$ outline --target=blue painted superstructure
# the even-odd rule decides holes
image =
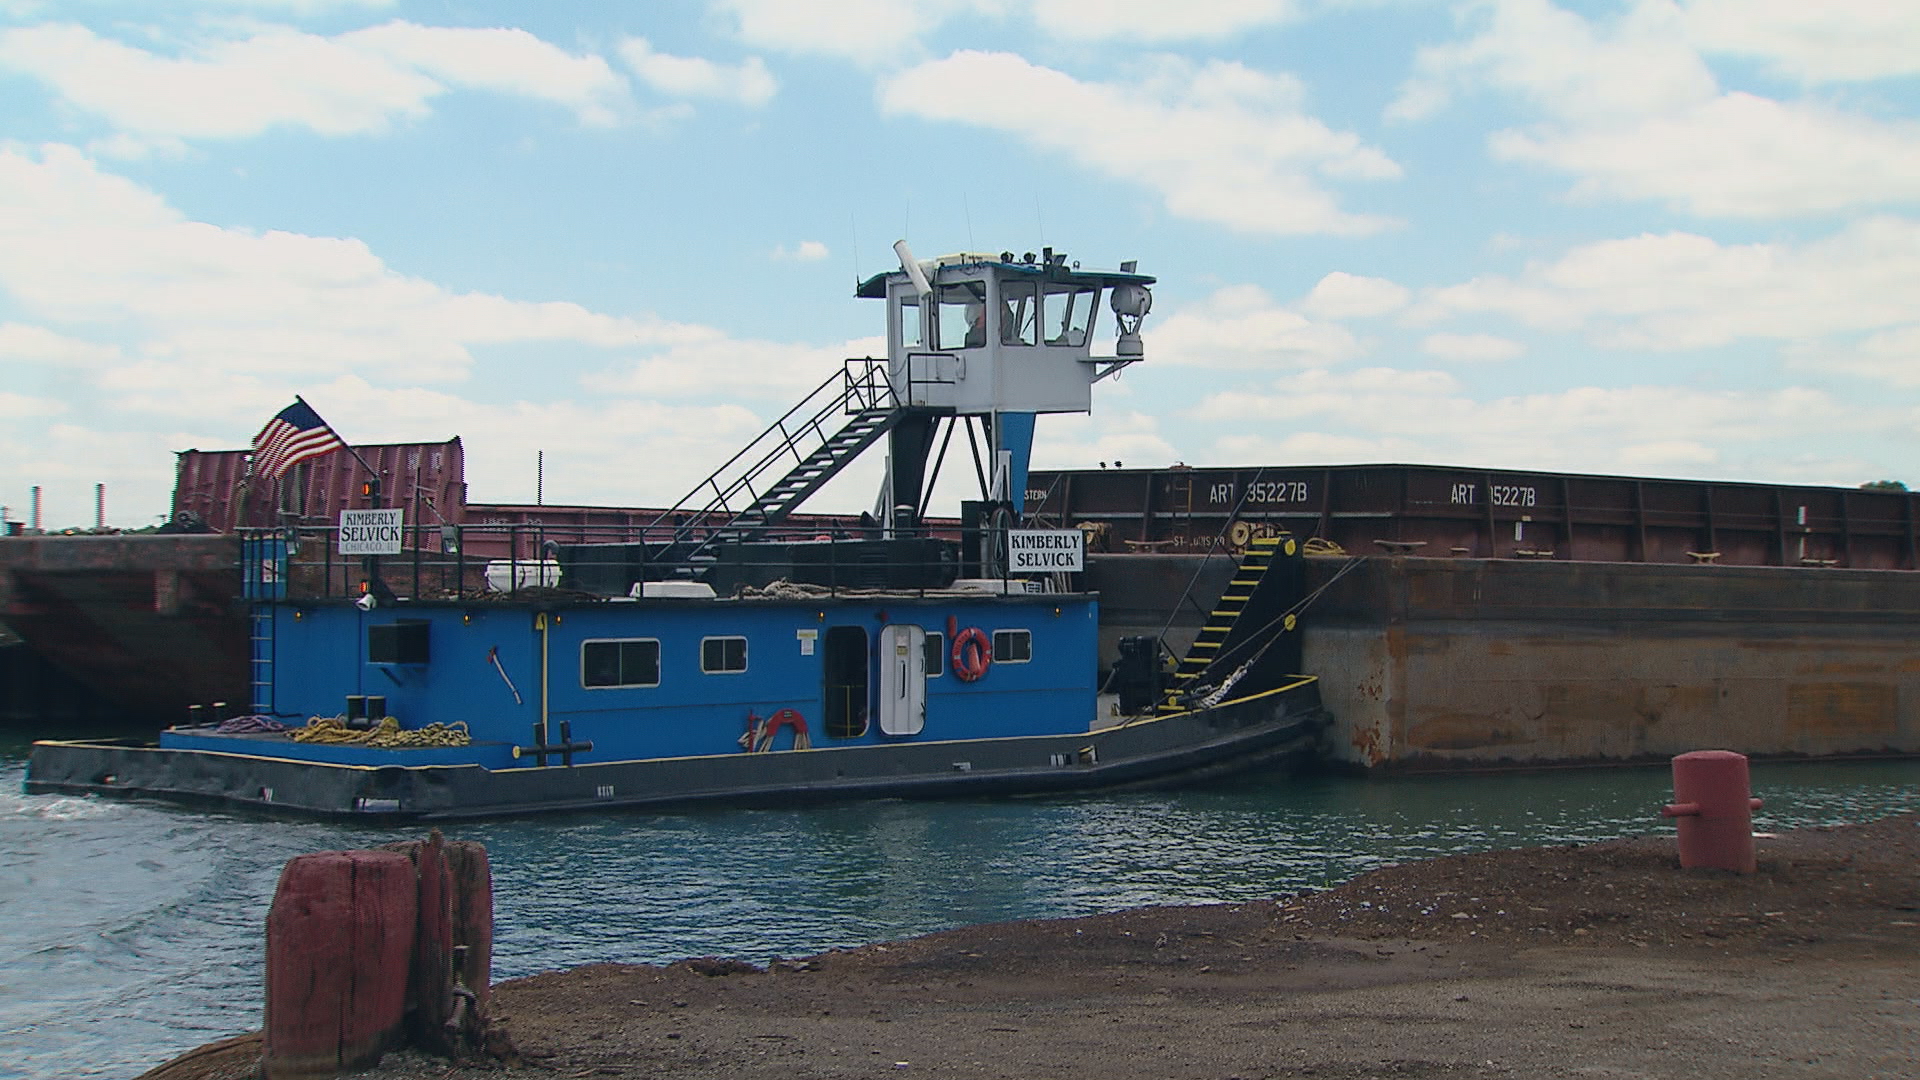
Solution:
[[[490,767],[511,767],[513,747],[527,745],[544,707],[550,729],[566,721],[574,739],[594,744],[574,757],[580,763],[738,753],[749,715],[765,718],[784,708],[800,713],[814,748],[1085,732],[1095,708],[1097,601],[1088,595],[992,596],[948,595],[884,597],[854,604],[838,597],[813,600],[627,600],[547,608],[507,602],[423,603],[365,611],[342,601],[266,605],[272,631],[255,645],[297,662],[262,657],[274,674],[252,706],[256,714],[301,717],[342,714],[345,694],[386,697],[385,711],[406,728],[464,724],[475,744],[469,758]],[[870,693],[863,696],[865,723],[829,726],[826,661],[830,633],[864,635],[863,676],[868,688],[878,686],[881,627],[910,624],[946,640],[948,619],[961,627],[978,626],[987,634],[1028,634],[1028,660],[994,662],[985,677],[966,683],[953,672],[946,648],[918,659],[939,661],[926,675],[925,726],[913,736],[881,732]],[[621,641],[658,642],[658,682],[651,685],[587,686],[585,645]],[[371,628],[403,622],[426,626],[427,659],[419,663],[380,663],[368,657]],[[733,637],[744,642],[745,670],[703,671],[702,642]],[[286,752],[354,763],[391,762],[392,751],[297,744]],[[162,747],[213,748],[220,737],[170,729],[161,736]],[[779,734],[774,748],[791,749],[793,732]]]

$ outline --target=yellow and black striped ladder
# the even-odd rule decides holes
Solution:
[[[1172,674],[1172,684],[1156,709],[1161,713],[1183,712],[1188,707],[1178,703],[1182,692],[1213,664],[1260,585],[1277,552],[1285,545],[1292,545],[1294,538],[1284,535],[1252,538],[1235,573],[1185,656]]]

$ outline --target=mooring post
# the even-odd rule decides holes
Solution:
[[[437,829],[427,841],[401,842],[378,850],[329,852],[299,856],[287,863],[268,916],[265,1039],[260,1073],[268,1080],[308,1080],[375,1065],[385,1051],[407,1044],[454,1058],[486,1047],[492,935],[491,871],[482,844],[444,841]]]
[[[1662,816],[1676,819],[1678,854],[1682,868],[1718,868],[1745,874],[1756,873],[1757,865],[1750,813],[1763,805],[1760,799],[1750,797],[1748,758],[1732,751],[1710,750],[1684,753],[1671,759],[1675,802],[1661,808]]]

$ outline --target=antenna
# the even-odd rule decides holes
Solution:
[[[975,243],[971,224],[970,203],[967,193],[963,190],[963,213],[965,218],[968,235],[968,251],[975,250]]]
[[[851,239],[851,247],[853,266],[855,272],[854,281],[856,290],[861,282],[858,261],[858,254],[859,248],[857,234],[857,217],[851,210],[849,216],[849,223]]]
[[[1040,196],[1036,192],[1035,199],[1035,207],[1036,219],[1040,240],[1043,246],[1046,242],[1044,220],[1044,215],[1042,209]]]

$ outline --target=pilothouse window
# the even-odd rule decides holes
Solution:
[[[986,344],[986,286],[984,282],[973,281],[938,286],[938,347],[947,350],[982,347]]]
[[[900,306],[900,322],[901,344],[907,348],[916,348],[924,345],[923,330],[920,305],[917,299],[902,299]]]
[[[1046,290],[1043,314],[1047,344],[1079,348],[1086,345],[1097,303],[1099,290],[1095,286],[1049,285]]]
[[[1000,330],[1002,344],[1033,345],[1038,344],[1038,302],[1034,284],[1030,282],[1002,282],[1001,288],[1002,306]]]

